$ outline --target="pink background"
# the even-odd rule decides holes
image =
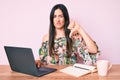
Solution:
[[[41,45],[42,38],[44,34],[48,32],[49,24],[49,17],[50,11],[53,6],[58,3],[62,3],[65,4],[68,9],[70,16],[71,19],[76,21],[83,26],[87,33],[95,40],[98,45],[101,52],[101,57],[100,55],[99,59],[105,59],[109,60],[114,64],[120,64],[120,35],[119,37],[120,31],[120,0],[42,0],[0,0],[0,64],[8,64],[8,62],[3,46],[6,45],[14,46],[29,47],[33,49],[35,59],[37,59],[39,57],[38,52],[38,50]]]

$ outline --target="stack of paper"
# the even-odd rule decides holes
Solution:
[[[60,71],[65,73],[68,74],[72,75],[76,77],[82,76],[89,73],[94,72],[94,71],[96,67],[94,66],[87,65],[83,64],[79,64],[77,63],[72,66],[70,66],[60,70]]]

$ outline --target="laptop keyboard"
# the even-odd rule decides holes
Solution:
[[[56,71],[56,69],[45,67],[40,67],[38,70],[38,74],[44,75],[52,72]]]
[[[45,72],[49,72],[54,71],[54,69],[46,67],[41,67],[37,70]]]
[[[37,70],[42,71],[48,71],[48,68],[44,67],[41,67]]]

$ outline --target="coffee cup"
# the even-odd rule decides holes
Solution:
[[[106,76],[108,72],[112,66],[112,64],[107,60],[99,60],[98,59],[97,64],[98,75],[102,76]]]

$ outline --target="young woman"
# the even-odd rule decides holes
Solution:
[[[45,35],[44,35],[42,43],[42,45],[39,50],[40,60],[36,60],[36,64],[38,67],[42,64],[60,64],[58,65],[69,64],[79,63],[90,64],[94,64],[96,62],[98,53],[98,48],[96,44],[92,39],[84,30],[77,22],[71,22],[70,24],[69,15],[67,9],[64,4],[56,4],[52,9],[50,15],[50,22],[49,33]]]

